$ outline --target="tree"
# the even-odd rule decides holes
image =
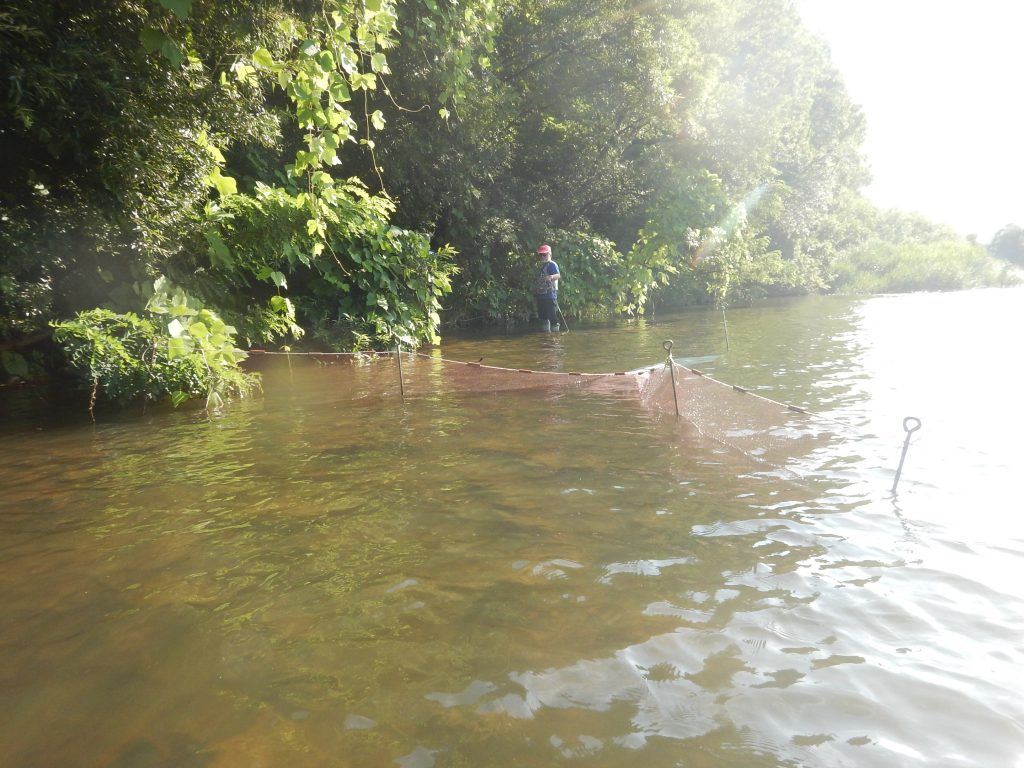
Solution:
[[[50,319],[69,316],[78,310],[101,305],[136,309],[145,301],[138,284],[152,279],[161,264],[195,228],[209,197],[208,179],[217,162],[197,138],[206,134],[213,145],[231,140],[269,145],[277,138],[277,123],[266,111],[261,91],[218,80],[239,48],[254,48],[275,17],[272,5],[260,2],[196,5],[188,26],[158,4],[100,0],[55,1],[13,4],[0,17],[0,72],[6,85],[0,104],[0,149],[8,164],[0,182],[0,202],[6,214],[0,220],[0,333],[6,340],[45,326]],[[190,55],[163,30],[174,30],[198,54]]]
[[[989,253],[995,257],[1010,262],[1024,268],[1024,228],[1015,224],[1008,224],[996,233],[988,247]]]
[[[450,289],[451,249],[431,248],[428,236],[391,225],[396,203],[385,194],[372,194],[360,180],[334,175],[345,153],[369,155],[376,173],[375,137],[386,125],[381,110],[369,108],[381,78],[390,72],[386,54],[398,41],[396,3],[391,0],[243,0],[237,2],[50,0],[0,13],[0,52],[8,91],[4,94],[0,142],[13,167],[0,184],[5,215],[0,220],[0,345],[16,347],[51,322],[97,306],[120,312],[141,312],[152,297],[155,281],[165,275],[250,341],[284,340],[312,327],[325,341],[354,347],[436,339],[441,296]],[[461,78],[448,78],[448,99],[459,96]],[[477,0],[474,8],[491,8],[490,0]],[[453,10],[443,3],[435,9],[440,16]]]
[[[0,14],[0,57],[5,78],[0,145],[13,164],[0,182],[4,216],[0,222],[0,343],[13,343],[52,321],[95,306],[138,312],[146,305],[154,279],[165,274],[219,310],[252,341],[301,332],[301,323],[322,329],[323,312],[337,319],[336,304],[347,306],[364,342],[388,343],[396,335],[420,340],[436,334],[438,295],[447,289],[447,250],[430,247],[425,237],[390,227],[394,202],[334,173],[347,155],[374,156],[377,135],[386,123],[380,110],[367,109],[380,81],[389,71],[387,53],[398,41],[396,3],[388,0],[296,2],[285,0],[242,0],[238,2],[51,0],[14,7]],[[448,78],[448,98],[458,97],[461,79]],[[490,0],[477,0],[473,8],[491,9]],[[348,258],[358,248],[366,261]],[[441,2],[437,15],[454,12]],[[233,246],[253,247],[247,254],[234,251]],[[301,276],[312,269],[321,282]],[[268,224],[289,229],[268,232]]]

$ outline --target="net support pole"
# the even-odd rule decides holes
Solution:
[[[921,428],[921,420],[915,417],[909,416],[903,420],[903,427],[906,434],[899,463],[896,472],[891,492],[895,495],[901,475],[913,432]]]
[[[680,415],[676,386],[675,367],[672,355],[673,340],[666,340],[663,344],[663,348],[667,352],[668,356],[665,364],[669,367],[671,379],[675,414],[678,418]]]
[[[396,345],[396,356],[398,364],[398,371],[401,397],[404,403],[405,397],[404,382],[404,378],[402,366],[401,349],[400,343]]]
[[[724,304],[721,308],[723,323],[724,330],[725,334],[726,346],[727,351],[731,350],[730,349],[730,343],[728,326],[726,316],[726,310]]]

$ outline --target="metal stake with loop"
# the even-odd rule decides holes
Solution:
[[[404,378],[402,368],[401,345],[400,343],[396,343],[396,356],[398,364],[398,368],[401,398],[403,402],[405,401]]]
[[[903,425],[906,435],[898,467],[896,471],[891,493],[895,493],[899,482],[908,450],[912,434],[922,427],[921,420],[916,417],[908,416],[903,421]]]
[[[675,366],[672,354],[673,340],[666,340],[663,344],[663,348],[667,353],[667,357],[666,364],[669,368],[671,376],[675,413],[678,418],[680,414],[676,389]]]

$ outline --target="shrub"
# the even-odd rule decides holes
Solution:
[[[208,309],[197,307],[183,294],[158,293],[142,316],[132,313],[118,314],[106,309],[94,309],[79,313],[73,320],[54,324],[54,337],[63,347],[73,368],[91,389],[90,413],[100,393],[120,405],[140,400],[152,402],[168,397],[175,406],[193,397],[206,397],[206,408],[221,406],[227,397],[248,395],[258,387],[258,376],[242,371],[239,364],[247,355],[234,347],[234,330]]]
[[[949,240],[895,243],[875,240],[843,255],[834,264],[833,290],[842,293],[894,293],[918,291],[942,291],[1013,284],[1017,281],[1007,269],[988,255],[982,247],[967,241]]]

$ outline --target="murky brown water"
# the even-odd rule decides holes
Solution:
[[[676,358],[766,395],[857,426],[828,448],[779,471],[645,410],[640,401],[599,392],[526,390],[469,392],[449,387],[428,361],[409,364],[403,403],[393,362],[322,365],[299,359],[264,361],[265,395],[209,420],[196,412],[163,410],[62,423],[31,407],[12,407],[0,446],[0,750],[10,766],[714,766],[1014,766],[1024,754],[1024,591],[1019,577],[1024,551],[1016,476],[1024,417],[1009,379],[1020,373],[1010,341],[1024,314],[1020,290],[869,299],[813,299],[729,313],[729,349],[718,313],[689,313],[654,322],[577,328],[559,338],[534,335],[447,340],[442,351],[450,358],[548,370],[609,371],[659,362],[663,339],[674,338]],[[902,418],[912,413],[925,423],[909,451],[898,495],[889,492],[903,439]]]

